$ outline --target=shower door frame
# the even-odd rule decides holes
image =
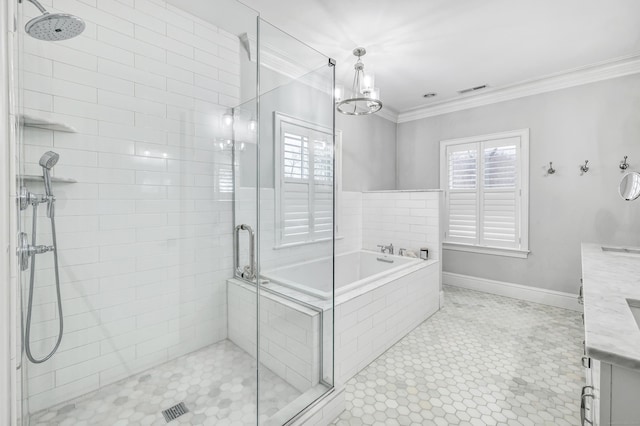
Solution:
[[[3,219],[0,234],[0,245],[3,249],[0,261],[2,265],[0,269],[2,273],[0,289],[0,312],[2,316],[0,320],[0,370],[0,424],[10,424],[13,413],[12,406],[14,399],[12,365],[13,352],[11,343],[12,305],[12,278],[11,235],[15,227],[12,218],[11,186],[12,178],[11,155],[13,142],[10,129],[11,112],[10,105],[10,82],[9,37],[11,17],[8,2],[1,2],[0,7],[0,17],[1,27],[8,30],[0,32],[0,66],[2,70],[2,78],[0,90],[0,97],[3,101],[0,106],[0,114],[2,118],[0,122],[0,134],[3,142],[0,151],[0,169],[5,171],[0,179],[0,215]]]
[[[3,72],[0,81],[0,98],[2,102],[0,108],[0,134],[2,138],[0,153],[0,168],[3,172],[0,178],[0,217],[4,219],[0,233],[0,244],[3,248],[0,258],[2,275],[0,279],[0,347],[0,424],[15,425],[24,423],[22,402],[24,397],[22,388],[19,384],[19,376],[23,374],[22,366],[22,355],[18,350],[18,344],[22,336],[16,334],[20,307],[18,303],[20,275],[15,254],[17,232],[19,228],[16,200],[19,183],[15,178],[20,176],[19,169],[21,154],[19,149],[20,133],[18,117],[19,109],[19,93],[15,90],[18,79],[18,45],[17,26],[19,9],[17,0],[1,2],[0,7],[0,43],[0,66]]]

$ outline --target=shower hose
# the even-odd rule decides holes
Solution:
[[[30,343],[30,336],[32,315],[35,275],[36,255],[32,256],[30,272],[29,292],[27,309],[25,333],[25,352],[28,359],[33,363],[39,364],[44,362],[51,358],[55,353],[60,345],[63,334],[63,314],[58,266],[57,243],[55,223],[55,219],[52,213],[50,219],[51,223],[53,252],[54,258],[54,267],[59,325],[59,333],[55,345],[49,354],[43,358],[37,359],[32,355]],[[37,209],[37,204],[33,204],[33,210],[32,233],[32,245],[36,247]]]

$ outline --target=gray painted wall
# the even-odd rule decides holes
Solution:
[[[628,155],[632,170],[640,171],[640,75],[629,76],[410,122],[398,125],[397,150],[398,189],[439,188],[439,141],[448,139],[530,127],[530,217],[529,236],[531,253],[528,260],[450,251],[444,251],[443,271],[573,293],[577,291],[581,274],[580,245],[581,241],[614,244],[640,245],[640,202],[623,202],[618,195],[617,188],[621,175],[618,165],[624,155]],[[588,159],[591,169],[586,175],[580,176],[579,165]],[[546,176],[549,161],[553,161],[557,174]]]
[[[395,189],[396,185],[396,123],[376,115],[364,116],[346,116],[336,112],[336,129],[342,131],[342,147],[343,163],[342,167],[343,189],[347,191],[361,191]]]

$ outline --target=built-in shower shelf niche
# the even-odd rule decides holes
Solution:
[[[55,183],[75,183],[79,182],[76,179],[60,177],[52,176],[51,181]],[[31,181],[42,182],[43,180],[43,176],[39,175],[23,175],[22,177],[24,181]]]
[[[26,127],[31,127],[43,129],[48,130],[58,131],[72,133],[76,133],[77,131],[75,128],[67,124],[49,119],[45,117],[40,117],[27,114],[21,115],[21,124]]]

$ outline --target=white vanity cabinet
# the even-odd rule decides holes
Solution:
[[[618,255],[595,244],[582,244],[582,262],[583,282],[578,299],[584,304],[583,320],[585,335],[582,362],[585,374],[585,383],[579,399],[582,426],[598,425],[603,426],[640,426],[640,322],[636,321],[630,307],[632,301],[640,300],[640,256]]]
[[[640,425],[640,371],[629,369],[593,359],[590,359],[591,367],[586,369],[586,385],[581,396],[581,425],[620,426]]]

